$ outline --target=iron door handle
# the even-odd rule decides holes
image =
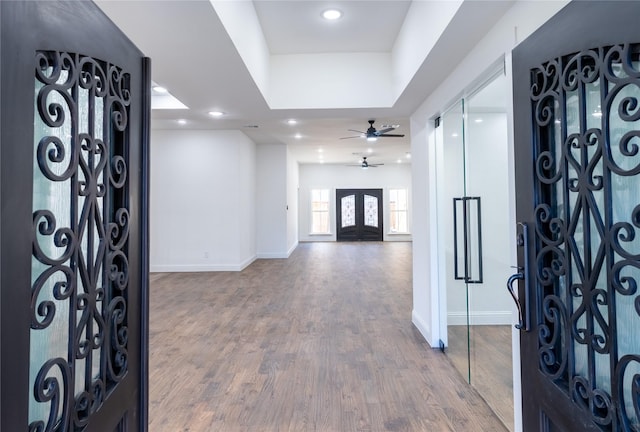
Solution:
[[[454,256],[454,279],[463,281],[470,284],[483,284],[482,245],[481,206],[480,197],[472,197],[464,196],[457,198],[453,198],[453,226]],[[473,244],[470,237],[472,231],[470,217],[472,203],[475,203],[476,223],[477,238],[475,243],[477,251],[477,255],[476,262],[472,262],[472,252],[471,247]],[[462,257],[464,274],[460,276],[460,269],[459,262],[461,258],[458,249],[459,236],[458,235],[459,228],[458,223],[458,208],[461,203],[462,210],[462,247],[463,245]],[[474,276],[470,275],[473,270]]]
[[[518,312],[519,322],[514,327],[518,329],[527,331],[525,323],[523,319],[522,307],[520,301],[516,295],[513,285],[516,281],[525,279],[525,275],[521,272],[519,272],[512,275],[508,278],[507,284],[507,288],[516,305]]]
[[[518,329],[527,332],[531,329],[531,307],[525,303],[530,300],[529,263],[529,242],[528,227],[526,223],[518,222],[517,225],[518,232],[517,237],[517,246],[523,248],[523,257],[524,261],[522,267],[516,267],[518,272],[509,277],[507,281],[507,288],[517,307],[518,313],[518,324],[514,325]],[[515,293],[514,283],[520,280],[524,281],[524,292],[522,298]]]
[[[454,280],[462,280],[466,281],[468,277],[467,271],[466,254],[466,228],[463,232],[463,239],[464,245],[463,256],[465,265],[464,266],[464,275],[459,275],[460,267],[459,269],[458,232],[458,214],[457,210],[459,201],[463,204],[463,228],[466,223],[466,215],[464,211],[464,197],[459,198],[453,197],[453,241],[454,251]]]
[[[473,277],[468,273],[466,283],[477,284],[482,284],[483,282],[482,238],[481,209],[481,197],[464,197],[465,201],[465,216],[466,218],[465,227],[468,231],[464,231],[470,244],[471,228],[471,213],[472,203],[475,203],[475,209],[476,223],[475,227],[476,231],[475,248],[473,251],[478,254],[474,262],[472,259],[472,251],[469,244],[466,249],[467,257],[467,273],[473,272],[475,277]]]

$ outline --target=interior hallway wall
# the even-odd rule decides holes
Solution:
[[[150,270],[154,272],[241,270],[255,259],[256,243],[255,226],[256,144],[240,131],[152,130],[151,137],[150,221]]]
[[[256,246],[257,256],[261,258],[287,258],[287,175],[288,171],[287,160],[287,147],[283,145],[261,145],[257,146],[257,158],[260,162],[256,167],[256,219],[258,224],[256,233],[257,237]]]
[[[413,301],[412,321],[431,345],[437,348],[440,337],[440,318],[438,284],[438,263],[436,254],[438,228],[436,210],[434,124],[434,119],[463,94],[464,89],[471,87],[478,78],[482,71],[487,70],[504,55],[510,62],[510,52],[516,45],[544,23],[568,2],[562,0],[539,2],[528,1],[517,2],[458,65],[430,96],[418,108],[411,117],[412,174],[414,219],[422,222],[413,226],[413,270]],[[510,149],[514,146],[511,131],[509,137]],[[511,129],[512,117],[508,112],[508,124]],[[515,228],[515,213],[512,211],[511,220]],[[512,152],[509,157],[512,161]]]
[[[287,256],[291,254],[298,244],[299,239],[298,235],[299,219],[299,191],[299,164],[292,156],[289,150],[287,150],[287,179],[286,183],[287,195],[287,245]]]

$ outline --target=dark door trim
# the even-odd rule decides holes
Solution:
[[[383,241],[383,193],[382,189],[336,189],[336,241]],[[351,195],[354,196],[355,203],[354,212],[354,220],[355,224],[351,226],[342,227],[342,198],[346,197]],[[377,201],[377,226],[372,226],[365,223],[365,196],[375,197]]]

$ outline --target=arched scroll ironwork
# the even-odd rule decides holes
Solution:
[[[607,431],[640,430],[640,340],[635,329],[640,328],[640,294],[637,289],[640,278],[640,115],[640,45],[625,44],[595,48],[550,60],[531,71],[530,101],[532,105],[535,160],[535,221],[537,324],[539,369],[569,395],[593,421]]]
[[[91,57],[65,52],[40,51],[35,55],[35,81],[33,235],[31,306],[31,375],[30,431],[80,431],[128,371],[128,251],[129,225],[128,148],[130,88],[129,74],[117,66]]]

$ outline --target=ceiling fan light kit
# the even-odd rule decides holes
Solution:
[[[367,140],[372,142],[378,140],[376,139],[386,137],[399,138],[404,137],[404,134],[393,134],[387,133],[396,129],[397,125],[384,125],[383,129],[378,131],[373,125],[376,120],[370,119],[372,120],[368,120],[369,126],[366,132],[350,129],[348,130],[360,134],[356,136],[343,137],[340,139],[362,138],[366,138]]]

